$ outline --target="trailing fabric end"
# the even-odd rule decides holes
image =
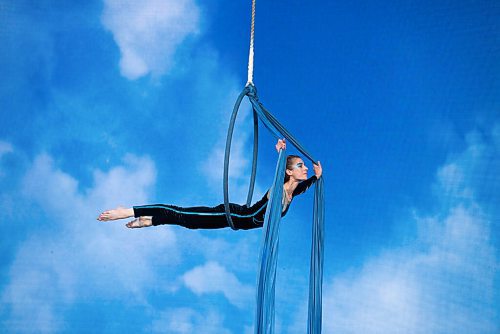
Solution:
[[[309,299],[308,314],[308,334],[320,334],[322,329],[322,282],[323,278],[324,228],[324,181],[322,176],[316,183],[314,198],[312,237],[310,268]]]
[[[274,330],[274,314],[275,296],[276,274],[278,253],[279,237],[279,228],[281,219],[282,207],[283,185],[284,171],[286,167],[286,157],[282,149],[280,152],[273,183],[270,193],[269,203],[266,211],[260,258],[260,264],[258,273],[257,292],[257,300],[255,326],[255,333],[260,334],[272,334]]]

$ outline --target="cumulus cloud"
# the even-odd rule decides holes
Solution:
[[[12,144],[11,144],[8,142],[7,142],[0,140],[0,177],[3,177],[5,174],[3,170],[3,167],[1,163],[1,159],[7,154],[12,153],[14,150]]]
[[[421,241],[411,247],[415,249],[392,250],[381,256],[366,263],[361,271],[343,275],[335,279],[325,290],[325,332],[364,333],[491,333],[495,332],[491,301],[493,290],[494,268],[496,263],[492,246],[488,244],[488,232],[473,212],[462,207],[454,208],[444,220],[433,220],[432,224],[440,224],[443,230],[432,232],[424,237],[429,241]]]
[[[253,117],[252,110],[249,104],[244,101],[239,112],[237,121],[235,125],[231,146],[229,170],[229,187],[230,201],[236,203],[242,203],[246,202],[251,170],[251,165],[253,153]],[[222,126],[220,126],[219,137],[216,142],[203,160],[199,163],[199,169],[206,177],[207,183],[216,192],[221,193],[223,177],[225,150],[227,135],[227,129],[234,102],[239,94],[234,84],[229,88],[230,93],[223,104],[224,108],[227,112],[222,115],[218,115],[221,119]],[[267,189],[256,180],[254,191],[254,196],[262,196]],[[206,161],[210,160],[210,168],[206,168]],[[262,159],[264,152],[260,152],[259,158]],[[270,150],[272,155],[275,151]]]
[[[361,268],[335,277],[324,287],[324,324],[326,333],[498,333],[498,314],[495,308],[495,301],[498,297],[497,277],[498,265],[492,233],[494,215],[499,213],[486,213],[477,199],[475,190],[482,185],[477,183],[477,171],[500,160],[500,149],[497,131],[488,139],[474,132],[467,137],[468,146],[465,151],[452,157],[438,172],[434,195],[440,204],[438,212],[430,214],[415,213],[414,222],[417,226],[418,234],[414,242],[397,249],[387,249],[380,255],[367,261]],[[492,180],[497,184],[490,187],[490,196],[498,198],[500,189],[498,185],[500,180],[496,177]]]
[[[185,285],[195,293],[199,295],[207,293],[223,293],[230,303],[238,307],[243,308],[252,302],[253,291],[252,287],[241,283],[235,275],[216,262],[209,262],[202,266],[199,266],[187,272],[182,276],[182,280]]]
[[[199,17],[199,9],[193,0],[158,0],[136,1],[105,0],[104,11],[102,17],[102,22],[105,27],[112,32],[114,38],[120,49],[121,54],[120,67],[122,75],[129,79],[133,80],[151,73],[156,76],[164,74],[170,70],[173,65],[175,52],[179,45],[189,36],[198,33]]]
[[[247,144],[250,136],[248,129],[242,128],[234,130],[238,135],[233,139],[231,144],[229,176],[230,179],[238,183],[245,182],[244,177],[248,175],[249,164],[252,158],[252,147]],[[223,172],[225,151],[226,134],[220,138],[218,145],[216,145],[210,153],[211,158],[214,162],[214,168],[204,169],[205,174],[212,180],[217,182],[221,182],[223,176]]]
[[[171,1],[150,0],[142,2],[106,0],[102,20],[103,25],[112,32],[121,52],[120,68],[122,75],[132,80],[148,74],[161,75],[174,68],[175,51],[188,36],[197,35],[199,22],[199,10],[193,0]],[[214,194],[221,194],[221,188],[226,131],[231,111],[235,100],[243,86],[238,87],[235,79],[225,71],[218,60],[218,53],[208,46],[204,46],[202,56],[196,53],[190,63],[193,70],[189,72],[195,79],[190,86],[192,99],[196,106],[189,111],[190,131],[201,131],[206,140],[201,147],[211,146],[200,159],[199,171],[204,175]],[[252,153],[248,140],[251,135],[252,122],[248,116],[250,110],[248,106],[242,108],[235,132],[230,168],[230,181],[231,201],[236,202],[246,201],[246,193],[248,186],[249,165]],[[189,138],[185,138],[185,145],[197,145]],[[262,188],[256,185],[255,194],[262,194]],[[210,168],[206,168],[206,162],[210,158]],[[215,80],[219,83],[215,88],[213,84]]]
[[[166,312],[162,312],[159,318],[153,321],[152,326],[152,332],[157,333],[166,333],[189,334],[194,333],[219,334],[227,334],[232,333],[224,327],[222,313],[211,311],[204,313],[188,308],[177,308]]]
[[[0,140],[0,158],[2,158],[2,156],[8,153],[14,152],[13,151],[13,147],[10,143],[3,141]]]
[[[34,330],[52,332],[64,325],[64,310],[70,309],[73,301],[91,298],[106,299],[127,293],[130,300],[145,304],[145,296],[152,286],[143,282],[158,281],[158,266],[171,264],[176,261],[175,236],[168,228],[151,232],[124,229],[123,224],[114,222],[104,223],[95,221],[98,211],[120,201],[145,202],[147,190],[155,180],[155,166],[148,157],[125,156],[123,165],[112,168],[107,172],[95,171],[95,185],[87,189],[80,189],[79,182],[70,175],[58,168],[52,157],[46,154],[42,154],[35,158],[23,180],[24,205],[31,203],[40,207],[49,220],[42,226],[39,218],[33,217],[31,233],[18,247],[15,257],[6,274],[7,282],[0,295],[3,316],[9,329],[14,332]],[[169,257],[161,256],[168,251]]]

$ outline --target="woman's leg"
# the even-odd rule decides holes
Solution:
[[[138,206],[126,209],[121,207],[111,210],[105,211],[99,215],[98,220],[103,221],[108,221],[133,217],[137,217],[125,225],[130,228],[139,228],[166,224],[183,226],[190,229],[216,229],[229,227],[225,213],[224,204],[213,207],[206,207],[202,206],[194,207],[180,207],[171,205],[159,204],[152,205]],[[232,219],[234,224],[237,229],[252,229],[262,226],[253,220],[254,213],[250,212],[246,206],[230,203],[230,210]]]
[[[142,216],[133,220],[126,224],[126,227],[131,228],[136,228],[149,227],[153,225],[152,222],[152,218],[154,217],[148,216]]]
[[[128,208],[118,207],[118,208],[102,212],[97,219],[97,220],[102,221],[109,221],[134,217],[134,212],[133,208]]]
[[[216,229],[228,227],[229,225],[227,221],[223,204],[213,207],[206,207],[202,206],[194,207],[180,207],[171,205],[155,204],[156,205],[136,206],[133,208],[135,217],[148,216],[152,216],[151,224],[154,226],[166,224],[183,226],[190,229]],[[246,229],[253,227],[252,215],[248,212],[247,207],[231,203],[230,206],[231,215],[236,227]]]

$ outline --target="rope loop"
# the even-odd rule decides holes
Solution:
[[[223,185],[225,214],[228,224],[234,231],[236,228],[230,214],[229,197],[229,167],[230,153],[233,133],[238,112],[242,101],[245,95],[256,97],[256,90],[254,86],[250,84],[244,88],[238,97],[234,105],[228,130],[226,142],[224,162]],[[250,207],[254,188],[256,174],[258,150],[258,117],[257,112],[253,109],[254,125],[254,133],[253,156],[252,169],[246,206]]]

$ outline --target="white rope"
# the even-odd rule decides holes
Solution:
[[[251,83],[253,86],[253,78],[254,56],[254,44],[255,12],[256,0],[252,0],[252,7],[251,26],[250,47],[249,51],[248,70],[247,82],[246,86],[250,85]]]

